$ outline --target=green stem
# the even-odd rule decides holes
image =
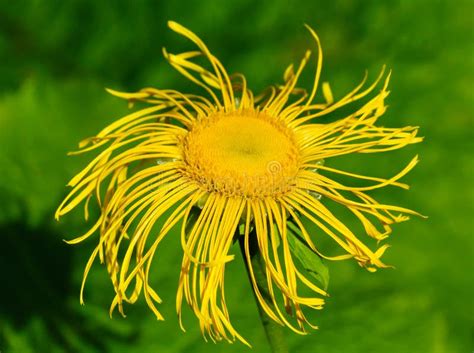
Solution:
[[[255,232],[254,231],[249,234],[249,249],[252,269],[254,274],[256,283],[261,294],[267,303],[272,303],[268,287],[265,269],[265,263],[260,253]],[[254,292],[254,295],[257,303],[259,315],[266,334],[267,339],[271,348],[272,353],[289,353],[284,336],[284,328],[268,316],[260,304]],[[245,250],[245,245],[244,236],[239,236],[239,243],[250,281],[252,280],[250,273],[249,265],[246,259]]]

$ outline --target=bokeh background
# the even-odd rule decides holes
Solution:
[[[385,177],[399,170],[414,154],[420,154],[421,162],[405,180],[413,186],[409,192],[392,189],[376,193],[379,199],[404,205],[430,216],[427,220],[418,219],[396,226],[385,260],[397,268],[370,274],[352,262],[330,263],[330,297],[324,310],[311,315],[321,329],[305,337],[286,333],[292,352],[442,353],[473,351],[473,171],[473,5],[468,1],[407,0],[403,1],[221,1],[0,1],[0,349],[1,353],[78,352],[176,353],[181,352],[249,352],[245,345],[204,343],[193,315],[186,314],[187,333],[180,332],[173,306],[181,253],[177,236],[170,235],[158,255],[152,281],[165,301],[160,307],[167,320],[158,323],[143,301],[127,309],[128,318],[108,318],[108,306],[113,294],[104,267],[94,266],[86,290],[86,306],[79,306],[78,295],[83,268],[95,241],[73,247],[61,242],[85,230],[80,211],[55,223],[52,213],[67,190],[65,184],[89,157],[67,157],[65,152],[75,149],[78,141],[128,112],[126,103],[105,93],[104,87],[133,91],[145,86],[169,87],[190,91],[195,89],[166,63],[160,52],[164,45],[173,53],[193,46],[166,28],[167,19],[179,21],[200,35],[231,72],[244,72],[254,92],[282,80],[282,72],[290,62],[298,61],[306,48],[314,45],[302,25],[307,22],[319,32],[325,52],[323,79],[331,83],[336,99],[352,88],[362,77],[366,68],[374,77],[384,62],[393,70],[389,110],[381,122],[388,126],[419,125],[426,142],[394,153],[329,160],[328,165]],[[254,346],[254,352],[264,353],[268,350],[243,266],[238,255],[226,274],[228,302],[235,325]],[[301,84],[309,88],[314,67],[309,67]]]

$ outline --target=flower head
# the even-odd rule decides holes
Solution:
[[[98,234],[98,243],[86,266],[81,296],[87,274],[96,257],[106,264],[115,292],[110,312],[117,308],[123,315],[123,302],[134,303],[142,294],[158,319],[164,319],[155,305],[162,301],[149,282],[149,272],[160,243],[174,226],[180,227],[183,258],[177,293],[177,312],[181,316],[183,300],[190,306],[199,320],[202,332],[214,340],[244,340],[232,325],[225,300],[224,277],[226,264],[234,259],[229,250],[237,236],[242,238],[247,262],[251,262],[249,244],[254,240],[264,261],[271,300],[265,300],[260,292],[250,265],[250,273],[256,295],[264,311],[274,320],[304,334],[306,324],[310,325],[303,312],[304,307],[321,309],[326,290],[310,279],[297,265],[291,249],[291,240],[297,235],[311,251],[328,260],[353,259],[371,271],[386,266],[380,259],[388,245],[371,250],[361,239],[368,236],[380,241],[389,235],[392,224],[408,219],[407,215],[416,213],[408,209],[380,203],[367,194],[372,190],[390,185],[408,189],[399,180],[417,164],[416,157],[396,175],[388,179],[360,175],[328,167],[331,158],[347,154],[388,152],[420,141],[416,127],[386,128],[375,125],[386,108],[384,101],[388,94],[389,76],[382,71],[376,81],[364,88],[366,79],[336,102],[327,83],[322,84],[323,102],[315,103],[322,65],[322,52],[316,32],[307,27],[316,44],[318,52],[313,86],[309,93],[295,85],[310,57],[308,50],[297,67],[291,65],[284,71],[284,84],[270,87],[257,97],[249,90],[244,76],[240,74],[229,75],[221,63],[195,34],[175,22],[169,22],[169,27],[194,43],[198,49],[174,55],[164,50],[164,56],[174,68],[206,92],[204,97],[168,89],[145,88],[135,93],[108,92],[132,102],[145,102],[147,106],[112,123],[95,136],[80,143],[79,153],[100,150],[97,156],[70,181],[71,191],[57,210],[57,218],[67,213],[84,201],[87,220],[89,199],[94,199],[100,207],[100,215],[87,233],[68,242],[74,244]],[[325,206],[328,202],[342,205],[360,220],[366,234],[356,234]],[[379,86],[379,90],[358,109],[348,116],[334,122],[322,123],[317,119],[365,97]],[[331,237],[341,248],[341,255],[327,256],[318,245],[318,237]],[[371,182],[369,186],[349,186],[333,180],[337,174]],[[195,61],[202,56],[209,62],[208,70]],[[310,234],[308,223],[320,229],[319,234]],[[304,286],[307,296],[300,295]]]

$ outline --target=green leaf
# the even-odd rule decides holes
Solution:
[[[327,290],[329,282],[329,271],[327,267],[320,256],[307,245],[303,238],[300,230],[295,225],[288,221],[289,228],[288,229],[288,244],[293,255],[295,255],[305,270],[313,277],[320,282],[324,289]]]

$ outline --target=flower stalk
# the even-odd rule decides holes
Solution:
[[[261,321],[272,353],[288,353],[288,346],[287,346],[284,334],[284,327],[273,320],[266,314],[257,297],[253,291]],[[265,301],[269,304],[271,303],[271,296],[268,289],[267,278],[265,271],[266,266],[264,260],[259,251],[257,241],[257,236],[254,229],[249,235],[249,245],[251,264],[257,286]],[[239,241],[240,247],[249,278],[249,279],[252,284],[252,280],[248,262],[246,261],[245,248],[245,241],[243,236],[239,236]]]

